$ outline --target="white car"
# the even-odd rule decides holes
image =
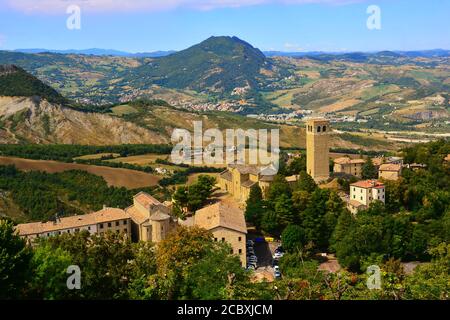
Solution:
[[[274,271],[275,273],[280,272],[280,270],[279,266],[274,266]]]
[[[279,258],[283,257],[284,254],[280,252],[276,252],[273,256],[273,259],[281,259]]]

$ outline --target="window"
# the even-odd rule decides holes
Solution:
[[[47,236],[50,236],[50,233],[47,233]]]
[[[242,241],[242,237],[238,237],[238,241],[241,242]]]
[[[89,225],[87,229],[88,230],[89,230],[90,232],[91,228]]]
[[[323,126],[323,130],[321,131],[326,132],[326,126]]]
[[[117,226],[119,226],[119,221],[116,221],[115,224]]]
[[[67,230],[67,233],[71,233],[71,230]]]
[[[354,195],[353,198],[356,199],[356,195]]]
[[[360,199],[363,200],[363,197],[361,195]]]
[[[217,238],[213,238],[215,239],[213,240],[217,242],[219,240]]]
[[[239,249],[239,254],[242,254],[242,249]]]
[[[225,238],[222,238],[222,242],[225,242]]]
[[[113,226],[112,225],[111,222],[108,222],[108,226],[109,228]]]
[[[317,128],[317,132],[320,133],[321,132],[321,128],[319,125]]]
[[[76,227],[75,232],[79,232],[80,230],[81,229],[77,228]]]
[[[103,223],[100,224],[100,229],[103,229]]]
[[[124,233],[128,233],[128,230],[126,229],[123,230]]]
[[[127,220],[123,220],[123,225],[127,225],[128,220],[127,222]]]

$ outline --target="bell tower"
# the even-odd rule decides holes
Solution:
[[[306,132],[307,164],[307,173],[317,182],[321,182],[327,180],[329,177],[329,142],[330,124],[329,120],[321,118],[316,118],[307,120],[306,125]]]

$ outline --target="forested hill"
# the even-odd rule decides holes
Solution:
[[[165,57],[158,58],[130,71],[134,75],[126,78],[130,80],[132,84],[137,85],[141,82],[154,83],[164,86],[174,88],[213,92],[231,92],[235,87],[257,87],[261,69],[270,68],[270,64],[263,53],[246,42],[236,37],[212,37],[187,49]]]
[[[54,89],[44,83],[21,68],[14,65],[0,65],[0,96],[8,96],[27,97],[38,96],[52,103],[63,104],[68,102],[66,98],[65,98]]]

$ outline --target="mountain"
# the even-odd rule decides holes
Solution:
[[[60,95],[56,90],[45,84],[35,77],[31,75],[24,70],[14,65],[0,65],[0,96],[24,96],[26,97],[39,96],[52,103],[66,103],[67,99]]]
[[[236,37],[212,37],[185,50],[163,57],[156,59],[129,71],[129,74],[124,78],[131,79],[126,83],[140,87],[150,83],[171,88],[186,89],[216,93],[222,93],[231,92],[234,88],[248,86],[254,88],[258,87],[258,80],[261,70],[270,68],[270,63],[261,51]]]
[[[13,50],[13,52],[28,53],[34,54],[41,53],[71,54],[82,55],[108,56],[129,57],[137,57],[143,58],[147,57],[150,58],[166,56],[170,54],[177,52],[175,51],[163,51],[147,52],[133,53],[122,51],[110,49],[101,49],[95,48],[80,50],[69,49],[67,50],[56,50],[32,48],[30,49],[19,49]]]

